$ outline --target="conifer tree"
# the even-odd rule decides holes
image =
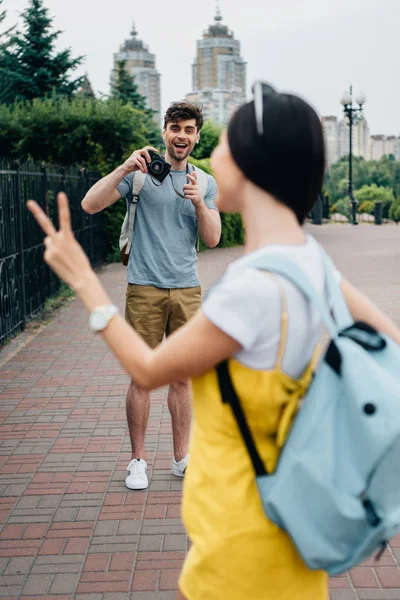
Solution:
[[[20,100],[31,100],[49,95],[72,96],[81,84],[82,78],[70,79],[70,73],[76,69],[82,61],[84,57],[72,58],[70,49],[55,53],[55,42],[61,32],[52,30],[53,18],[49,17],[48,10],[44,5],[42,0],[29,0],[29,5],[22,14],[22,31],[17,30],[6,42],[0,41],[0,102],[9,103]]]
[[[114,77],[111,82],[111,96],[122,101],[124,104],[129,104],[134,108],[141,110],[145,110],[145,99],[141,96],[139,92],[133,76],[126,70],[126,61],[118,61],[116,71]]]

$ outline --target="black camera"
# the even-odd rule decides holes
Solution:
[[[165,160],[162,156],[151,150],[148,151],[151,159],[151,163],[147,163],[148,167],[148,173],[157,180],[161,183],[168,175],[171,169],[171,164],[165,161]]]

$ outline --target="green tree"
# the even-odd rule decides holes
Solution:
[[[111,97],[121,100],[125,104],[130,104],[131,106],[140,110],[145,110],[145,100],[139,92],[133,76],[126,70],[126,61],[118,61],[114,78],[111,81]]]
[[[146,100],[139,92],[134,76],[129,73],[126,68],[126,61],[118,61],[115,74],[111,81],[111,98],[116,99],[138,110],[142,111],[148,133],[147,138],[147,143],[156,147],[160,147],[162,143],[162,138],[160,128],[154,120],[154,111],[150,109],[146,108]]]
[[[378,196],[376,196],[376,188],[383,188],[392,191],[394,197],[400,196],[400,162],[389,156],[384,156],[378,161],[366,161],[360,157],[353,157],[353,184],[356,196],[360,203],[379,200],[382,192],[378,192]],[[324,190],[328,193],[334,205],[347,195],[348,176],[348,157],[344,157],[331,167],[325,178]],[[384,219],[388,217],[391,199],[390,192],[383,192],[383,203],[384,201],[383,212]],[[365,186],[376,186],[371,190],[363,193],[359,197],[358,192]],[[370,205],[368,204],[363,207],[370,209]]]
[[[6,43],[6,41],[8,37],[15,28],[15,26],[13,26],[2,32],[0,32],[0,43]],[[0,0],[0,24],[5,20],[6,16],[6,11],[1,9],[4,0]]]
[[[206,121],[203,126],[200,133],[200,138],[199,142],[195,147],[191,155],[196,159],[200,159],[209,158],[212,152],[217,145],[219,141],[220,135],[223,127],[217,125],[211,121]]]
[[[75,70],[82,62],[83,56],[73,59],[69,49],[55,53],[55,43],[61,31],[52,31],[53,19],[48,16],[48,9],[44,7],[43,0],[29,0],[30,4],[22,14],[23,32],[18,31],[10,37],[8,41],[0,44],[0,102],[7,103],[12,103],[16,100],[30,100],[48,95],[62,95],[71,97],[80,86],[82,78],[70,79],[70,72]]]

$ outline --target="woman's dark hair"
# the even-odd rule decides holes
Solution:
[[[189,102],[185,100],[171,103],[165,114],[164,119],[164,129],[166,129],[169,122],[176,123],[179,121],[184,120],[195,119],[196,123],[197,131],[199,132],[203,125],[202,106],[196,105]]]
[[[254,101],[247,103],[238,109],[231,119],[228,128],[228,139],[231,152],[236,163],[248,179],[269,193],[294,211],[300,224],[304,222],[321,190],[325,171],[325,155],[324,140],[321,122],[316,113],[305,101],[294,95],[273,92],[263,97],[263,136],[258,134],[256,125]]]

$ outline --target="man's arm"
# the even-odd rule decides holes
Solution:
[[[151,162],[150,156],[147,150],[152,149],[156,151],[153,147],[148,146],[142,149],[137,150],[121,165],[114,170],[114,171],[97,182],[89,189],[81,203],[83,210],[90,214],[94,214],[103,210],[114,203],[122,196],[116,188],[121,182],[125,176],[134,171],[140,170],[144,173],[147,173],[147,162]]]
[[[196,207],[196,215],[198,223],[199,235],[208,248],[212,248],[218,245],[221,235],[221,219],[218,210],[208,208],[204,201]]]
[[[124,177],[128,174],[122,164],[119,167],[109,174],[98,181],[89,189],[81,203],[83,210],[89,214],[94,214],[103,210],[114,203],[122,196],[116,188],[121,182]]]
[[[218,210],[209,207],[201,196],[199,186],[197,180],[196,173],[195,171],[187,177],[190,182],[183,187],[185,198],[191,201],[194,206],[198,223],[199,235],[207,247],[211,248],[215,247],[219,243],[221,235],[221,220]]]

